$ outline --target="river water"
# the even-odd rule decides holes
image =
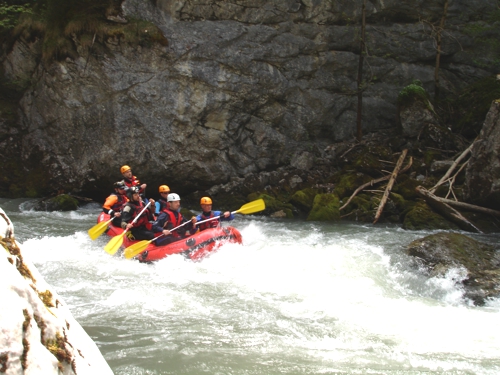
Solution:
[[[426,278],[402,251],[405,245],[430,233],[406,231],[395,226],[285,221],[240,214],[232,223],[243,235],[243,245],[227,244],[209,257],[196,263],[175,255],[153,264],[143,264],[117,256],[109,256],[103,249],[110,237],[104,235],[92,242],[86,231],[95,224],[100,205],[89,205],[74,212],[32,212],[29,201],[0,199],[0,205],[14,222],[16,237],[22,246],[23,254],[29,258],[70,307],[74,316],[97,344],[116,375],[169,374],[265,375],[276,374],[500,374],[500,300],[493,300],[483,307],[475,307],[463,298],[463,292],[455,283],[464,273],[458,269],[443,278]],[[498,244],[499,235],[473,235],[478,240]]]

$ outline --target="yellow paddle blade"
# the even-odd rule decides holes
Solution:
[[[130,246],[126,248],[124,252],[125,258],[129,259],[134,257],[144,251],[147,247],[153,240],[147,241],[149,240],[144,240]]]
[[[249,214],[261,211],[265,209],[265,203],[263,199],[259,199],[248,203],[244,205],[238,210],[235,212],[245,214]]]
[[[91,239],[94,240],[98,238],[99,236],[105,232],[108,226],[109,222],[109,221],[105,222],[101,222],[94,226],[88,230],[88,233]]]
[[[105,247],[104,250],[111,255],[114,255],[118,250],[122,244],[124,235],[127,232],[123,232],[123,233],[112,238]]]

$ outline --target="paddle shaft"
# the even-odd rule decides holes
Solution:
[[[125,229],[123,233],[119,235],[119,238],[121,238],[121,241],[118,241],[115,246],[116,246],[116,249],[114,248],[110,250],[110,253],[115,253],[122,244],[123,242],[123,238],[128,231],[128,229]],[[140,212],[134,219],[131,223],[132,224],[134,224],[145,211],[148,208],[151,203],[152,202],[148,202],[148,203]]]
[[[152,202],[148,202],[148,203],[134,219],[131,223],[132,224],[134,224],[140,217],[150,205],[151,203]],[[128,229],[127,229],[123,232],[125,233]]]
[[[172,232],[176,230],[189,223],[190,223],[190,221],[186,221],[186,222],[168,231]],[[161,235],[153,239],[148,241],[149,243],[154,241],[159,238],[163,236],[164,236],[166,235],[162,233]]]
[[[211,217],[213,218],[206,219],[195,223],[196,225],[213,220],[222,218],[224,217],[224,213],[220,214],[222,215]],[[236,211],[231,212],[231,214],[234,214],[239,212],[238,210]]]
[[[151,240],[145,240],[132,245],[126,248],[124,253],[126,258],[129,259],[134,257],[145,250],[148,245],[159,238],[164,236],[166,235],[162,233],[161,235]],[[189,223],[191,221],[188,221],[170,230],[170,232],[171,232]]]

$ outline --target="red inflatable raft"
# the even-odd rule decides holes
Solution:
[[[198,232],[191,236],[164,246],[157,246],[151,242],[146,249],[135,258],[142,262],[147,262],[159,260],[173,254],[181,254],[187,258],[194,260],[199,260],[211,252],[219,248],[226,243],[242,243],[242,237],[239,231],[233,227],[230,226],[226,227],[220,227],[207,229],[201,232]],[[106,233],[112,237],[117,235],[123,233],[123,229],[110,225]],[[123,245],[125,248],[139,241],[129,239],[125,234]],[[109,215],[101,213],[98,218],[98,222],[109,220]]]

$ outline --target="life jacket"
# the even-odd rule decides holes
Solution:
[[[159,203],[160,207],[159,212],[167,212],[165,211],[168,207],[168,202],[165,200],[161,198],[160,198],[156,201]]]
[[[152,229],[152,225],[149,220],[150,218],[150,214],[147,209],[143,213],[137,220],[133,225],[135,227],[145,226],[147,230],[151,230]],[[132,222],[139,214],[144,208],[145,206],[143,202],[142,201],[140,202],[131,202],[127,203],[132,209],[133,211],[131,215],[132,215],[130,222]]]
[[[215,219],[200,224],[196,226],[200,229],[198,230],[202,231],[206,229],[219,227],[218,226],[219,224],[219,220],[215,220]],[[206,217],[204,212],[202,212],[201,217],[202,221],[208,219],[215,217],[213,211],[210,211],[210,214],[207,216]]]
[[[116,195],[118,200],[117,201],[116,203],[111,206],[111,210],[112,210],[115,212],[119,212],[122,208],[128,201],[128,198],[122,194],[118,194],[114,193],[111,195]]]
[[[172,223],[173,227],[174,228],[180,225],[183,221],[183,217],[181,213],[176,211],[173,211],[169,209],[165,208],[162,212],[164,212],[169,216],[169,220],[165,223],[171,222],[169,223]],[[174,231],[170,234],[174,237],[181,237],[181,236],[178,231]]]
[[[141,189],[140,186],[141,184],[139,180],[136,176],[132,176],[130,179],[126,178],[123,179],[123,180],[125,184],[128,188],[132,187],[137,186],[139,187],[139,193],[141,194],[144,192],[142,188]]]

